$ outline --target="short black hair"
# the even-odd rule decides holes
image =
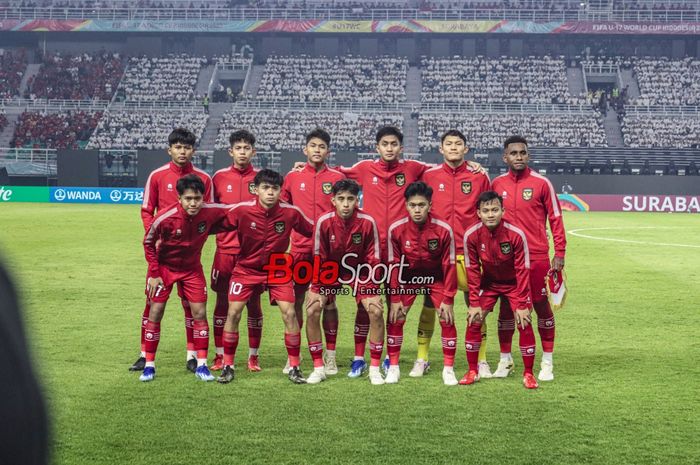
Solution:
[[[458,137],[466,144],[467,143],[465,135],[460,131],[455,129],[451,129],[444,133],[441,137],[441,144],[444,143],[445,139],[449,136],[453,136]]]
[[[403,144],[403,135],[399,129],[393,126],[384,126],[379,129],[376,134],[376,143],[378,144],[383,137],[388,136],[392,136],[390,135],[396,136],[400,143]]]
[[[320,139],[324,141],[329,148],[330,146],[331,137],[328,132],[321,128],[316,128],[308,133],[305,137],[306,144],[308,144],[312,138],[316,138]]]
[[[507,149],[508,145],[515,143],[521,143],[527,146],[528,144],[527,140],[522,136],[516,135],[508,137],[505,141],[503,148]]]
[[[267,169],[261,169],[256,175],[254,179],[254,185],[258,186],[263,183],[267,183],[274,186],[282,186],[284,180],[283,176],[279,173],[273,170]]]
[[[235,131],[230,135],[229,140],[230,146],[233,147],[236,142],[242,141],[247,143],[254,147],[256,140],[254,134],[249,131],[244,129],[239,130]]]
[[[189,130],[185,128],[180,127],[173,130],[168,137],[168,142],[169,146],[171,146],[179,143],[185,145],[189,145],[194,147],[196,142],[196,137],[194,133]]]
[[[408,201],[412,197],[419,195],[425,197],[428,201],[432,201],[433,190],[430,186],[425,183],[421,181],[417,181],[410,184],[406,189],[404,193],[405,200]]]
[[[358,183],[353,180],[347,179],[343,179],[338,181],[334,184],[332,188],[332,192],[333,196],[334,196],[341,192],[346,191],[355,196],[358,196],[360,191],[360,187]]]
[[[487,203],[497,199],[503,208],[503,199],[497,192],[493,191],[486,191],[482,192],[478,198],[477,204],[477,208],[480,208],[483,203]]]
[[[189,174],[182,177],[177,181],[176,188],[177,191],[180,196],[183,195],[186,190],[190,189],[194,191],[199,193],[204,194],[205,190],[205,186],[203,182],[200,177],[195,174]]]

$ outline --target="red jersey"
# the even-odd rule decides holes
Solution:
[[[198,215],[190,216],[178,203],[159,211],[146,233],[143,242],[148,268],[149,277],[160,277],[159,267],[164,266],[174,271],[189,271],[201,268],[201,252],[211,229],[225,218],[230,207],[217,204],[204,204]],[[156,244],[160,240],[157,250]]]
[[[388,242],[388,229],[391,224],[406,214],[404,192],[407,186],[420,179],[428,167],[426,164],[412,160],[406,160],[402,159],[389,163],[380,159],[376,160],[365,160],[357,163],[350,168],[340,168],[341,172],[361,185],[363,194],[363,210],[376,220],[379,231],[382,252],[386,254]]]
[[[191,162],[186,163],[184,166],[180,167],[171,161],[165,165],[153,171],[149,176],[145,186],[141,211],[142,221],[146,230],[153,220],[158,209],[158,212],[166,207],[178,202],[178,194],[176,188],[177,181],[182,177],[188,174],[195,173],[201,178],[205,186],[204,201],[213,203],[212,181],[207,173],[193,166]]]
[[[549,244],[546,228],[547,220],[552,232],[554,242],[555,256],[563,258],[565,256],[566,240],[561,208],[554,187],[548,179],[527,167],[520,175],[511,171],[494,179],[493,184],[493,190],[499,193],[503,198],[503,204],[505,209],[504,220],[520,227],[526,234],[532,260],[549,259]]]
[[[316,221],[323,214],[334,208],[331,202],[333,185],[338,181],[346,178],[342,173],[325,165],[318,171],[308,162],[301,171],[291,171],[285,178],[281,194],[281,200],[298,207],[311,220]],[[313,238],[307,238],[298,233],[293,232],[291,237],[292,241],[292,252],[299,253],[311,253],[314,246]]]
[[[258,198],[255,193],[254,179],[258,171],[251,165],[242,170],[232,166],[220,170],[215,173],[212,180],[214,196],[214,201],[223,204],[236,204]],[[218,233],[216,239],[218,252],[226,254],[237,255],[240,250],[237,233],[233,231]]]
[[[281,202],[270,209],[262,207],[257,199],[249,202],[242,202],[230,208],[226,220],[222,226],[223,231],[236,229],[240,246],[240,250],[233,274],[242,284],[258,284],[266,281],[267,273],[263,268],[269,261],[270,256],[274,253],[285,253],[288,249],[290,236],[293,230],[307,237],[311,237],[313,233],[313,222],[297,207]]]
[[[337,215],[335,211],[329,212],[321,216],[316,223],[314,238],[314,254],[320,257],[321,262],[333,261],[341,265],[344,255],[352,253],[357,255],[356,259],[349,258],[345,261],[349,266],[354,267],[360,263],[367,263],[373,266],[381,262],[378,230],[375,220],[361,210],[356,209],[351,217],[346,220]],[[341,275],[340,278],[347,279],[347,276]]]
[[[517,290],[518,302],[511,302],[511,306],[514,310],[531,308],[529,279],[530,267],[530,257],[526,235],[522,230],[502,220],[492,232],[481,222],[473,225],[466,231],[464,237],[465,265],[467,272],[469,291],[469,306],[476,307],[480,306],[479,296],[481,289],[487,289],[491,283],[511,285]]]
[[[452,305],[457,289],[457,280],[455,264],[456,249],[453,230],[449,224],[442,220],[437,218],[431,213],[424,224],[418,225],[408,216],[393,223],[388,230],[391,240],[388,256],[389,263],[398,263],[402,254],[408,266],[408,271],[402,275],[409,282],[415,276],[425,277],[429,276],[434,277],[434,284],[441,283],[443,287],[442,292],[445,298],[444,303]],[[392,288],[399,288],[398,273],[392,273],[391,280]],[[395,302],[401,301],[401,296],[392,294],[390,301]]]
[[[437,216],[445,219],[450,225],[454,233],[457,254],[463,254],[463,238],[465,229],[479,220],[477,210],[478,199],[481,193],[491,189],[491,183],[486,173],[478,173],[470,170],[466,162],[454,169],[446,163],[427,170],[421,179],[433,188],[432,206],[431,211]]]

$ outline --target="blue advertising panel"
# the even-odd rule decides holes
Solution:
[[[50,190],[49,201],[53,203],[95,203],[118,204],[138,204],[142,202],[143,198],[143,188],[92,188],[70,187],[52,187]]]

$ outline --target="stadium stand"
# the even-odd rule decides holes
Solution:
[[[325,57],[302,56],[272,56],[268,58],[264,74],[257,93],[257,100],[307,102],[323,102],[327,101],[346,102],[376,102],[383,103],[402,102],[406,100],[406,83],[408,67],[408,58],[386,56],[369,58],[351,56]]]
[[[43,113],[25,112],[21,114],[15,126],[14,138],[11,143],[12,147],[63,149],[74,149],[83,148],[102,116],[101,112],[74,111],[59,113]]]
[[[197,57],[183,54],[181,55],[170,55],[163,57],[133,57],[129,60],[129,64],[119,89],[119,98],[128,101],[182,101],[195,99],[195,88],[199,74],[203,66],[208,60],[204,57]]]
[[[27,51],[24,49],[16,50],[0,48],[0,98],[5,99],[19,96],[20,85],[23,74],[27,66]]]
[[[94,54],[85,53],[73,56],[56,53],[49,54],[45,57],[37,75],[30,80],[28,89],[25,96],[34,99],[95,100],[111,100],[122,76],[124,71],[124,63],[122,57],[117,53],[102,52]]]
[[[641,94],[633,103],[637,105],[700,105],[700,59],[694,58],[687,58],[680,60],[675,60],[667,58],[659,58],[645,57],[634,60],[634,73],[638,81]]]
[[[154,149],[167,148],[167,137],[174,127],[185,127],[189,129],[200,139],[207,123],[208,115],[200,110],[176,110],[158,109],[149,111],[124,109],[107,112],[99,123],[87,146],[88,149],[119,149],[123,148],[152,150]]]
[[[700,114],[693,117],[665,116],[656,114],[636,115],[626,115],[623,119],[621,125],[625,146],[636,148],[642,147],[677,148],[700,148]]]
[[[244,128],[256,134],[258,141],[256,145],[257,149],[278,151],[285,150],[300,151],[304,143],[303,136],[317,126],[325,129],[332,135],[331,146],[332,151],[349,150],[357,151],[364,150],[373,150],[376,145],[375,134],[378,128],[385,125],[393,125],[401,128],[403,119],[400,115],[384,113],[320,112],[279,110],[271,112],[241,111],[234,110],[225,114],[218,134],[215,149],[224,149],[228,147],[228,137],[233,130]]]

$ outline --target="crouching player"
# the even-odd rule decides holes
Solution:
[[[175,283],[182,289],[183,296],[190,304],[194,321],[193,341],[196,352],[197,365],[195,373],[196,377],[204,381],[214,380],[206,364],[209,339],[209,328],[206,316],[206,282],[201,263],[201,251],[211,229],[225,218],[228,209],[222,205],[204,203],[205,184],[196,174],[188,174],[177,181],[176,186],[179,202],[159,212],[147,231],[143,242],[148,268],[146,292],[151,304],[150,312],[145,328],[145,345],[146,365],[139,379],[145,382],[153,380],[155,376],[155,357],[160,337],[160,325],[168,298]]]
[[[283,177],[277,172],[267,169],[263,169],[257,173],[253,181],[258,199],[237,204],[230,209],[220,229],[237,231],[240,251],[229,282],[229,308],[222,338],[224,349],[224,366],[221,374],[217,381],[221,383],[228,383],[234,379],[234,360],[239,338],[239,324],[242,311],[247,302],[265,289],[269,290],[271,299],[276,301],[281,311],[285,329],[285,342],[291,368],[288,374],[289,379],[296,384],[302,384],[306,382],[299,367],[300,337],[300,328],[295,314],[293,281],[289,279],[276,279],[268,276],[268,270],[274,270],[269,261],[274,254],[282,255],[288,250],[290,235],[293,230],[306,237],[311,237],[313,233],[313,223],[296,207],[279,201]]]
[[[405,320],[418,291],[422,289],[428,292],[439,316],[442,330],[442,340],[444,365],[442,377],[445,385],[458,385],[453,368],[456,349],[456,329],[454,323],[453,305],[457,287],[454,234],[450,225],[431,214],[433,189],[423,182],[415,182],[407,187],[404,194],[408,216],[393,223],[389,228],[390,244],[388,253],[389,263],[398,263],[402,256],[407,264],[407,273],[401,273],[401,278],[406,284],[399,283],[399,272],[391,273],[391,306],[387,331],[387,347],[390,363],[385,382],[390,384],[397,383],[400,377],[399,361]],[[417,277],[422,284],[409,284],[416,281]]]
[[[321,312],[343,289],[340,281],[346,282],[354,278],[367,284],[351,282],[350,286],[358,291],[355,295],[357,304],[362,305],[368,313],[370,321],[369,331],[371,362],[369,373],[370,382],[374,385],[385,384],[380,369],[384,336],[383,303],[378,294],[379,288],[365,273],[360,276],[351,274],[346,267],[357,271],[360,264],[367,264],[372,271],[381,261],[379,234],[375,219],[358,209],[359,186],[354,180],[339,180],[333,185],[331,201],[335,210],[320,216],[315,227],[314,240],[314,255],[319,264],[335,263],[339,268],[338,281],[331,283],[315,281],[308,292],[305,304],[307,311],[307,333],[309,348],[315,369],[306,382],[315,384],[325,380],[320,321]]]
[[[467,329],[465,339],[465,346],[469,369],[459,383],[465,385],[472,384],[479,380],[478,367],[478,353],[482,341],[481,330],[481,323],[486,314],[492,310],[498,298],[507,299],[513,311],[520,335],[520,348],[524,365],[523,383],[526,388],[533,389],[539,387],[532,372],[535,355],[535,338],[531,323],[532,305],[529,286],[530,260],[527,240],[522,230],[502,220],[504,212],[502,199],[495,191],[486,191],[479,196],[477,213],[481,221],[467,229],[464,237],[465,265],[467,269],[469,292],[467,301],[468,307]]]

